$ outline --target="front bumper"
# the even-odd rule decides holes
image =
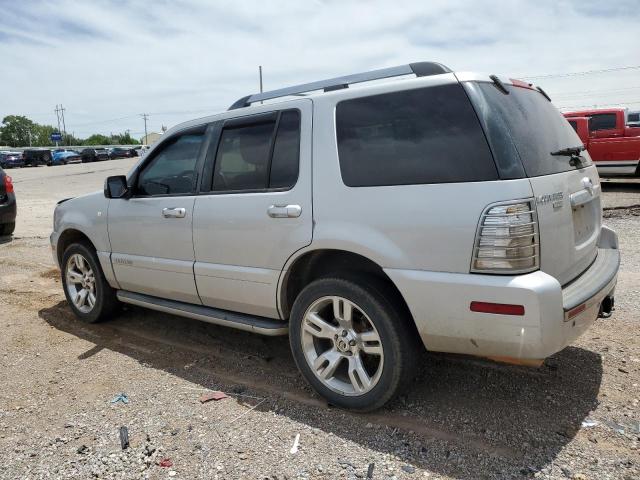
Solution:
[[[559,351],[577,339],[597,319],[603,299],[614,295],[620,259],[615,232],[603,226],[598,247],[598,255],[592,265],[576,279],[563,288],[555,278],[541,271],[515,276],[461,274],[412,270],[385,269],[406,300],[424,344],[428,350],[493,357],[508,357],[514,359],[543,359]],[[523,305],[526,312],[520,316],[472,312],[469,305],[474,301]]]
[[[59,268],[60,268],[58,255],[57,252],[57,245],[59,237],[59,234],[55,231],[53,231],[50,235],[50,243],[51,247],[52,255],[55,265]]]
[[[0,224],[11,223],[15,221],[17,214],[17,205],[15,195],[12,193],[7,195],[7,198],[0,205]]]

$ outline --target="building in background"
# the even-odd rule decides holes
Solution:
[[[158,141],[161,137],[162,135],[161,133],[151,132],[141,138],[141,144],[146,145],[151,145]]]

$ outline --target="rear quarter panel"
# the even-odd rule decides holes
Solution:
[[[314,225],[313,242],[309,249],[329,248],[346,250],[365,256],[384,268],[394,268],[465,273],[469,272],[477,225],[483,209],[492,202],[532,197],[532,190],[528,179],[504,181],[371,187],[348,187],[343,182],[339,164],[335,126],[335,109],[337,102],[349,98],[397,90],[396,85],[379,85],[354,89],[347,96],[328,93],[314,100],[313,183],[314,211]],[[455,77],[446,75],[406,80],[409,89],[455,82]]]

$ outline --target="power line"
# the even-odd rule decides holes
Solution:
[[[554,98],[569,98],[586,96],[593,95],[610,95],[608,94],[618,95],[618,92],[625,92],[631,90],[635,90],[640,89],[640,86],[631,87],[607,90],[589,90],[583,91],[565,92],[557,94],[554,94]]]
[[[636,101],[617,103],[612,103],[594,104],[571,106],[557,106],[557,108],[564,109],[592,108],[604,108],[614,106],[624,106],[629,105],[640,104],[640,100]]]
[[[90,122],[74,125],[74,127],[80,127],[107,123],[136,117],[139,115],[135,114],[131,114],[133,115],[129,115],[121,117]]]
[[[640,65],[635,66],[631,66],[619,67],[604,69],[596,70],[591,70],[579,72],[564,73],[558,74],[540,74],[520,77],[520,78],[527,79],[555,78],[568,77],[595,74],[629,70],[636,70],[640,69]]]

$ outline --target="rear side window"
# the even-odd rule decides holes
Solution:
[[[286,110],[268,120],[253,124],[250,117],[246,123],[232,125],[224,128],[221,135],[215,161],[213,177],[213,191],[251,191],[256,190],[290,188],[296,183],[298,177],[300,140],[300,113],[296,110]]]
[[[224,129],[220,141],[214,169],[213,189],[217,191],[226,190],[249,190],[264,189],[266,185],[271,140],[275,125],[275,121]]]
[[[569,123],[573,129],[573,130],[577,132],[577,123],[578,122],[569,120]]]
[[[273,156],[270,174],[270,188],[286,188],[291,187],[296,183],[298,176],[300,144],[300,113],[296,110],[282,112],[279,123],[273,151]]]
[[[591,120],[589,125],[590,131],[607,130],[616,128],[616,115],[613,113],[609,114],[595,114],[591,116]]]
[[[339,158],[343,181],[348,186],[354,187],[482,181],[498,179],[497,171],[491,153],[476,115],[462,87],[458,84],[403,91],[343,101],[336,106],[336,122]]]

